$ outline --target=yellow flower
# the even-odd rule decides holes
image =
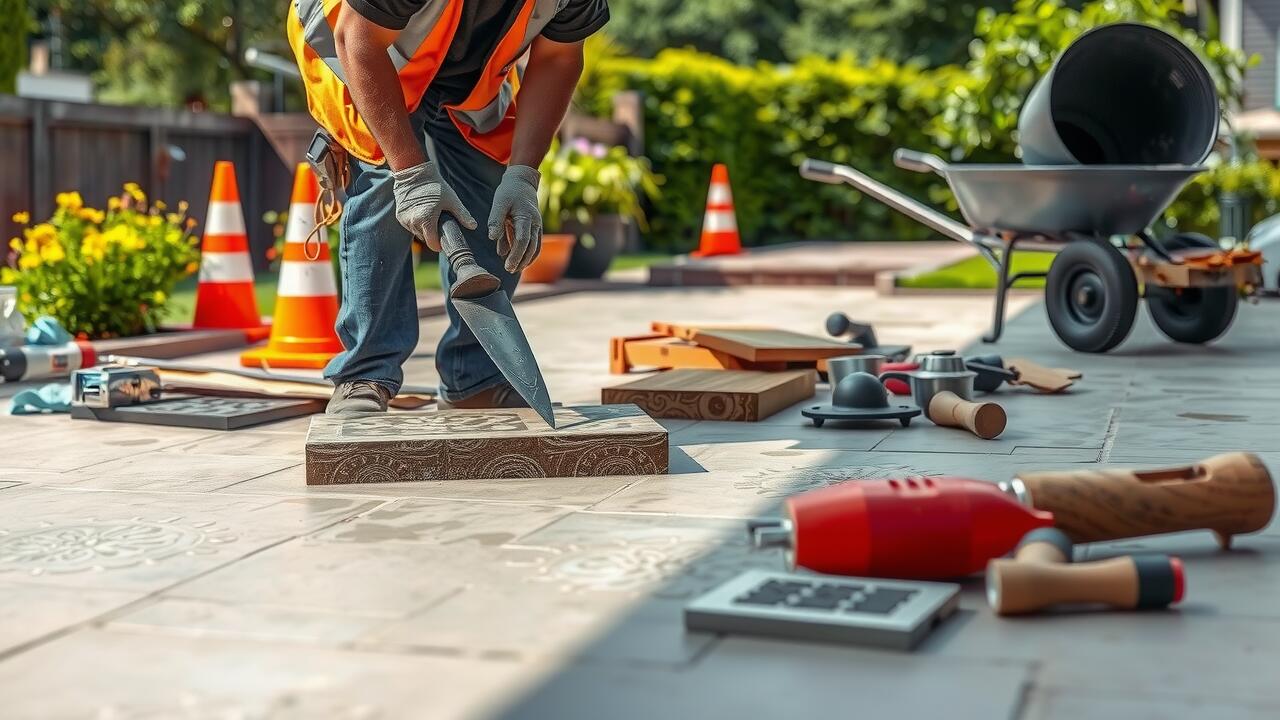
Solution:
[[[144,203],[146,200],[146,195],[142,191],[139,185],[133,182],[129,182],[124,185],[124,190],[136,203]]]
[[[109,211],[117,211],[121,209],[122,205],[121,198],[112,196],[114,197],[109,198],[107,205]]]
[[[57,237],[57,231],[53,226],[47,223],[42,223],[23,231],[24,235],[30,243],[34,243],[38,247],[50,242],[56,241]]]
[[[199,264],[195,262],[191,262],[186,265],[185,271],[188,275],[196,272],[199,268]]]
[[[56,204],[61,208],[74,212],[80,210],[83,206],[83,201],[81,195],[77,192],[73,191],[71,192],[58,193],[56,197]]]
[[[176,225],[180,224],[182,220],[182,216],[176,213],[170,213],[165,216],[168,223],[172,225]]]
[[[26,211],[21,211],[13,214],[12,219],[13,222],[24,225],[30,222],[30,213]]]
[[[16,271],[7,267],[0,267],[0,284],[13,284],[17,282],[18,276]]]
[[[164,211],[167,206],[163,201],[157,200],[153,206],[155,210],[160,211]]]
[[[10,240],[9,246],[12,250],[20,252],[23,250],[23,243],[21,239],[15,237]]]
[[[184,200],[178,203],[178,211],[181,213],[186,213],[189,207],[189,203]]]
[[[41,263],[41,259],[39,253],[24,253],[19,259],[18,263],[21,270],[30,270],[39,267]]]
[[[164,304],[167,300],[167,295],[162,291],[158,290],[153,293],[153,300],[156,305],[160,305]]]
[[[81,248],[81,254],[87,263],[91,264],[95,261],[100,261],[104,258],[107,245],[107,241],[101,233],[91,232],[85,235]]]
[[[78,214],[81,219],[94,224],[101,224],[105,219],[105,212],[91,208],[82,208]]]
[[[163,219],[158,216],[150,216],[148,223],[150,227],[159,227],[163,223]]]
[[[60,243],[52,242],[42,247],[40,251],[40,257],[45,263],[52,264],[59,262],[65,258],[65,252]]]

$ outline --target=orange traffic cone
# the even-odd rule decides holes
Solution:
[[[250,340],[266,337],[266,329],[259,314],[254,293],[254,279],[244,221],[233,164],[227,161],[218,161],[215,167],[202,247],[202,254],[193,327],[204,329],[244,329]]]
[[[699,249],[691,254],[695,257],[738,254],[742,252],[741,243],[736,221],[727,167],[723,164],[716,164],[713,168],[701,236]]]
[[[315,228],[315,209],[320,190],[310,164],[300,163],[297,167],[290,208],[270,341],[266,347],[251,350],[241,354],[241,364],[246,367],[323,368],[333,356],[344,349],[334,330],[339,306],[326,229],[322,227],[319,232],[318,255],[314,260],[307,256],[305,240]]]

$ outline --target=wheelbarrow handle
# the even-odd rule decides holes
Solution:
[[[801,162],[800,173],[802,177],[809,180],[831,184],[843,184],[845,180],[838,171],[838,165],[827,161],[806,158]]]
[[[900,168],[914,172],[925,173],[933,172],[941,176],[945,176],[948,164],[936,155],[903,148],[898,148],[894,153],[893,159],[896,166]]]

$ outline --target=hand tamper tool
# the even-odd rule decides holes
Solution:
[[[1251,453],[1228,453],[1214,456],[1192,465],[1154,470],[1113,469],[1024,472],[999,486],[1027,507],[1053,513],[1055,525],[1074,542],[1097,542],[1200,529],[1214,531],[1222,548],[1228,548],[1233,535],[1260,531],[1270,523],[1276,504],[1276,489],[1270,474],[1259,458]]]
[[[1099,604],[1121,609],[1140,609],[1163,608],[1181,601],[1185,588],[1184,570],[1180,559],[1164,555],[1135,555],[1081,563],[1072,563],[1073,546],[1066,534],[1054,528],[1042,528],[1030,532],[1021,540],[1013,557],[991,560],[987,570],[987,601],[996,613],[1004,616],[1031,613],[1059,604]]]
[[[965,478],[916,478],[849,481],[794,496],[786,501],[787,518],[749,522],[748,529],[757,548],[787,548],[791,565],[829,574],[929,580],[958,577],[981,571],[990,559],[1006,555],[1028,531],[1054,523],[1050,513],[1028,508],[991,483]]]
[[[925,416],[937,425],[965,429],[983,439],[993,439],[1004,431],[1007,419],[1004,409],[995,403],[972,401],[976,371],[967,366],[965,359],[950,352],[940,352],[920,357],[922,366],[917,370],[908,372],[892,371],[882,372],[879,378],[887,387],[894,381],[907,383],[913,400],[924,412]]]

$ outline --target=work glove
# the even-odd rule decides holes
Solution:
[[[539,211],[537,192],[540,175],[539,171],[531,167],[522,165],[512,165],[507,168],[495,193],[488,224],[489,239],[497,244],[498,253],[505,259],[504,268],[513,274],[522,270],[532,263],[540,251],[542,232],[542,219]]]
[[[478,224],[460,200],[456,193],[441,176],[435,164],[429,161],[412,167],[393,172],[393,190],[396,218],[411,234],[423,240],[432,251],[441,252],[439,229],[442,213],[450,213],[465,229],[474,230]]]

